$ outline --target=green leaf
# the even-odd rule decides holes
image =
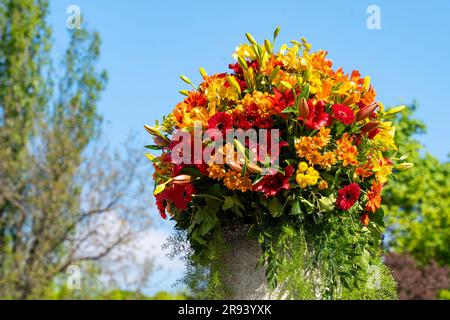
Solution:
[[[224,203],[222,207],[223,210],[225,211],[232,208],[234,206],[234,202],[232,197],[225,197],[225,199]]]
[[[297,215],[301,214],[301,207],[299,201],[294,201],[292,205],[291,211],[290,214],[293,215]]]
[[[145,148],[152,150],[161,150],[162,148],[161,146],[153,145],[146,145]]]
[[[298,114],[299,110],[298,112],[298,108],[290,107],[288,107],[286,108],[280,112],[283,113],[293,113]]]
[[[272,216],[276,218],[276,217],[280,217],[283,213],[283,207],[278,198],[274,198],[269,202],[268,207],[269,211]]]
[[[332,211],[334,208],[335,201],[334,201],[329,197],[323,197],[318,200],[319,206],[321,211],[328,212]]]
[[[374,214],[372,219],[375,223],[384,228],[385,227],[384,218],[384,213],[383,209],[378,209]]]
[[[310,94],[309,84],[307,84],[302,90],[300,95],[299,98],[301,99],[303,98],[308,99]]]

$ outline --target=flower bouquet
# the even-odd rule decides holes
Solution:
[[[209,75],[201,68],[202,81],[197,87],[185,75],[180,78],[193,89],[180,91],[185,97],[162,122],[145,128],[154,137],[154,143],[147,148],[161,151],[158,155],[146,154],[153,163],[156,204],[162,217],[172,219],[189,244],[188,257],[192,265],[207,267],[208,281],[225,277],[219,262],[229,249],[228,233],[244,228],[246,237],[258,243],[258,265],[264,272],[269,288],[280,286],[293,298],[395,298],[395,283],[379,257],[383,231],[382,188],[396,170],[408,168],[411,164],[403,162],[406,157],[396,156],[395,130],[388,118],[405,108],[399,107],[387,110],[376,99],[376,93],[368,76],[362,77],[357,70],[347,74],[341,69],[334,69],[325,51],[311,51],[311,46],[304,38],[274,50],[279,31],[277,27],[272,40],[259,44],[250,34],[246,34],[249,43],[238,46],[232,57],[237,61],[229,66],[230,72]]]

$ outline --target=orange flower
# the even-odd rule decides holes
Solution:
[[[323,148],[329,143],[330,139],[330,133],[331,129],[323,127],[322,126],[316,136],[313,140],[314,144],[320,149]]]
[[[319,188],[320,190],[324,190],[328,188],[328,184],[325,180],[321,180],[319,184]]]
[[[367,213],[363,213],[361,216],[360,220],[361,222],[364,226],[368,226],[370,221],[369,216]]]
[[[325,169],[330,169],[332,165],[334,165],[335,164],[337,160],[335,154],[332,152],[327,152],[320,156],[320,157],[317,162],[318,165]]]
[[[224,185],[229,189],[232,190],[239,190],[243,192],[245,192],[249,191],[252,187],[252,181],[246,176],[242,176],[242,174],[232,170],[228,170],[230,171],[227,171],[223,180]]]
[[[355,174],[359,176],[363,179],[369,177],[374,173],[372,171],[373,167],[369,162],[365,164],[357,167],[355,171]]]
[[[370,86],[368,90],[361,96],[361,100],[360,100],[363,104],[368,106],[369,105],[375,101],[376,96],[376,92],[372,86]]]
[[[358,164],[357,155],[358,157],[358,151],[356,146],[352,144],[353,140],[354,139],[348,135],[350,134],[346,133],[345,133],[341,139],[337,141],[337,148],[336,152],[338,160],[342,161],[344,167],[350,165],[354,165],[354,166]]]
[[[224,178],[226,173],[226,171],[223,166],[216,164],[210,163],[208,169],[207,169],[209,177],[215,179],[220,180]]]
[[[378,182],[374,182],[372,185],[371,189],[367,192],[368,201],[365,207],[365,210],[374,213],[379,209],[381,208],[381,192],[383,184],[382,184]]]
[[[196,121],[200,122],[204,126],[206,126],[209,118],[207,109],[201,106],[193,107],[187,103],[181,101],[175,108],[172,113],[173,118],[176,124],[180,128],[184,128],[193,127]]]

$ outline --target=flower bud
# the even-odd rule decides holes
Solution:
[[[307,119],[309,115],[310,112],[308,104],[306,99],[304,98],[303,97],[300,101],[299,106],[299,116],[303,119]]]
[[[228,160],[230,161],[227,161],[227,163],[231,168],[233,170],[237,172],[241,172],[242,170],[242,166],[237,162],[232,160]]]
[[[401,112],[407,107],[405,106],[397,106],[399,107],[395,107],[387,111],[385,114],[387,116],[393,115]]]
[[[154,139],[155,144],[161,147],[166,147],[170,144],[170,140],[168,138],[159,136],[155,136]]]
[[[361,129],[361,130],[363,133],[367,133],[371,132],[379,127],[379,123],[375,121],[367,123],[365,126],[364,125]]]
[[[248,68],[246,61],[241,57],[239,55],[238,60],[239,64],[243,70],[247,70]]]
[[[180,75],[180,79],[186,83],[192,85],[192,84],[191,80],[187,77],[183,75]]]
[[[289,82],[285,81],[281,80],[283,81],[280,81],[281,85],[282,85],[286,88],[288,89],[292,89],[292,86]]]
[[[230,85],[235,88],[235,89],[239,94],[241,93],[241,89],[239,84],[235,78],[236,77],[231,76],[227,76],[227,80]]]
[[[377,108],[378,106],[377,102],[374,102],[369,105],[361,108],[357,114],[356,117],[356,121],[361,121],[365,119],[371,115]]]
[[[259,174],[262,173],[263,170],[258,165],[251,163],[250,162],[247,166],[248,171],[251,173]]]
[[[264,42],[264,46],[268,54],[269,52],[269,54],[272,53],[272,46],[269,40],[266,39]]]
[[[401,170],[400,171],[409,169],[415,166],[414,165],[413,163],[404,162],[406,163],[401,163],[394,166],[396,167],[393,167],[397,170]]]
[[[276,39],[280,31],[280,27],[278,25],[274,32],[273,36],[274,40]]]
[[[172,179],[173,183],[173,184],[178,185],[186,185],[190,183],[192,179],[192,177],[188,175],[180,175],[178,176],[177,176]]]
[[[202,78],[206,78],[207,76],[207,74],[204,68],[200,67],[202,68],[199,68],[199,71],[202,77]]]
[[[246,36],[248,40],[251,44],[256,45],[257,43],[256,41],[251,34],[247,32],[246,35]]]
[[[150,134],[154,136],[158,136],[162,135],[159,130],[155,127],[151,127],[147,125],[144,125],[145,130]]]
[[[363,88],[364,91],[367,91],[369,89],[371,80],[370,76],[366,76],[364,79]]]
[[[312,70],[310,66],[306,71],[303,77],[304,81],[308,81],[310,79],[312,72]]]

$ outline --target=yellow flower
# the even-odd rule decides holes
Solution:
[[[316,185],[318,181],[318,177],[313,175],[306,175],[306,182],[311,186]]]
[[[235,60],[237,60],[239,56],[240,57],[245,60],[246,59],[252,60],[255,59],[255,55],[253,50],[251,46],[248,44],[243,44],[237,47],[236,47],[235,51],[232,56]]]
[[[221,102],[226,99],[231,100],[238,100],[239,94],[235,87],[231,86],[226,87],[225,84],[226,78],[218,78],[211,81],[208,86],[205,90],[205,94],[208,100],[208,107],[210,116],[214,115],[217,111],[217,107],[219,107]]]
[[[377,156],[372,159],[373,168],[373,172],[375,172],[375,176],[376,180],[382,184],[386,183],[390,174],[392,174],[392,165],[385,159],[383,157],[381,153],[378,153]]]
[[[374,137],[373,142],[376,145],[381,146],[381,150],[383,151],[390,150],[397,150],[397,147],[394,140],[395,136],[395,128],[392,123],[393,122],[380,122],[379,126],[380,130],[380,132]]]
[[[273,109],[271,101],[269,99],[269,95],[267,92],[263,93],[259,91],[255,91],[251,94],[247,94],[242,98],[241,102],[242,104],[242,109],[239,109],[245,114],[245,110],[252,105],[255,104],[258,106],[259,112],[262,118],[263,117],[269,117],[275,113],[274,109]]]
[[[296,174],[296,181],[299,185],[301,188],[305,188],[308,186],[312,186],[317,184],[318,180],[320,177],[319,172],[312,167],[308,167],[308,166],[305,162],[301,162],[299,165],[299,170],[301,173]]]
[[[308,185],[307,178],[305,174],[299,173],[301,174],[297,174],[296,179],[296,181],[302,189],[307,187]]]
[[[308,168],[308,166],[306,162],[300,162],[300,163],[298,167],[298,171],[302,173],[306,172]]]

